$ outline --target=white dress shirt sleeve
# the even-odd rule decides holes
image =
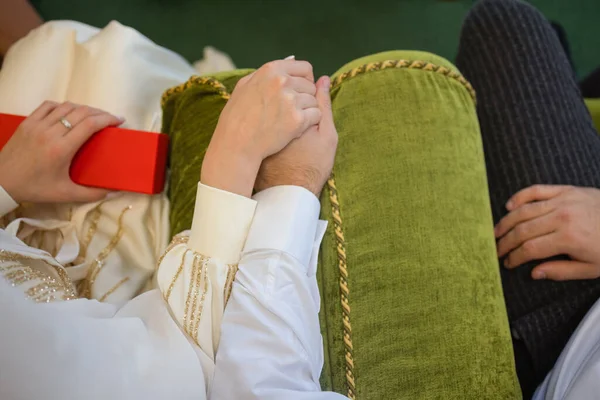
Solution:
[[[319,203],[305,188],[279,187],[264,191],[253,200],[200,185],[192,232],[176,236],[160,261],[156,277],[159,288],[145,293],[120,306],[84,299],[35,304],[12,278],[40,279],[40,267],[61,270],[61,266],[45,252],[27,246],[14,236],[0,229],[0,317],[3,335],[0,344],[0,398],[23,399],[37,398],[86,399],[207,399],[334,399],[343,397],[337,394],[320,392],[319,377],[323,361],[323,351],[318,318],[318,293],[316,281],[316,256],[325,226],[318,221]],[[223,322],[223,312],[230,296],[230,302]],[[243,257],[237,265],[243,247]]]
[[[12,211],[18,207],[18,205],[6,190],[0,185],[0,218]]]
[[[207,399],[214,371],[214,357],[219,339],[221,318],[237,266],[223,261],[237,262],[253,215],[256,201],[200,185],[194,227],[189,240],[186,234],[176,237],[159,263],[157,277],[159,289],[151,290],[121,305],[117,305],[82,299],[36,304],[28,289],[42,285],[58,285],[60,275],[48,273],[65,269],[47,253],[29,246],[0,228],[0,320],[2,324],[2,339],[0,343],[0,399],[19,399],[57,398],[66,399],[128,399],[139,400],[186,399]],[[60,293],[68,291],[64,281]],[[44,281],[51,276],[55,281]],[[193,239],[194,247],[187,245]]]
[[[284,186],[265,190],[254,197],[258,204],[242,255],[230,298],[222,322],[220,344],[216,360],[216,366],[211,399],[218,400],[244,399],[249,400],[326,400],[345,399],[341,394],[321,392],[319,381],[323,360],[323,349],[318,320],[319,302],[316,274],[317,252],[327,224],[318,220],[320,204],[313,194],[300,187]]]

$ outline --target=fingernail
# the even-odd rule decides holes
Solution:
[[[532,278],[536,280],[539,280],[546,279],[546,275],[544,271],[540,270],[534,270],[532,273]]]
[[[118,119],[122,122],[123,122],[127,119],[125,117],[121,116],[117,116]]]
[[[287,57],[283,60],[293,60],[295,59],[295,55],[291,55]]]
[[[509,200],[506,204],[507,211],[508,209],[509,211],[512,210],[513,205],[513,201],[511,200]]]
[[[324,76],[321,83],[323,88],[325,89],[329,89],[331,84],[330,78],[328,76]]]

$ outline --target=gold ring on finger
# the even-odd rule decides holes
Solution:
[[[60,117],[60,121],[65,127],[66,128],[70,130],[73,126],[72,125],[66,118],[62,117],[61,119]]]

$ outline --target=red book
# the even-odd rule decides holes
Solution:
[[[93,135],[80,149],[73,159],[70,169],[70,175],[73,181],[81,185],[104,188],[112,190],[127,191],[151,194],[160,193],[163,189],[165,180],[169,138],[164,134],[111,127],[101,130]],[[0,113],[0,151],[16,130],[25,117]]]

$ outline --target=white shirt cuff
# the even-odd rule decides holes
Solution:
[[[243,252],[267,249],[285,252],[296,258],[307,269],[316,239],[320,205],[319,201],[315,195],[306,189],[296,186],[276,186],[260,192],[252,198],[257,201],[257,206]]]
[[[18,205],[6,190],[0,186],[0,217],[4,216],[18,207]]]
[[[197,193],[193,221],[188,246],[192,250],[205,256],[217,259],[228,264],[238,263],[255,212],[257,201],[248,198],[199,183]]]

